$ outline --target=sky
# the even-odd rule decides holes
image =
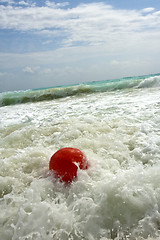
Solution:
[[[158,73],[160,72],[160,0],[109,0],[103,1],[85,0],[81,1],[77,0],[60,1],[24,0],[0,0],[0,92],[23,90],[72,84],[94,81],[106,80],[130,76],[134,76]]]

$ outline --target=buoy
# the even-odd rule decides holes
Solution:
[[[68,147],[67,148],[63,148],[54,153],[50,160],[49,165],[49,170],[53,170],[56,177],[57,177],[61,180],[67,183],[72,182],[77,176],[77,172],[78,168],[82,169],[84,170],[88,168],[89,164],[85,154],[80,150],[76,148],[72,148]]]

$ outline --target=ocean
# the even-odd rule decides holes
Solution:
[[[143,76],[123,78],[107,81],[96,82],[42,89],[38,89],[23,91],[0,93],[0,232],[0,240],[69,240],[148,239],[160,239],[160,74]],[[70,184],[65,184],[57,180],[49,170],[49,162],[51,157],[55,152],[64,147],[75,147],[83,151],[91,165],[87,170],[79,169],[77,178]]]

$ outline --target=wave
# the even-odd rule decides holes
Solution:
[[[24,103],[31,102],[35,102],[49,100],[71,96],[83,94],[87,94],[96,92],[100,92],[113,91],[131,88],[147,88],[160,87],[160,74],[155,74],[157,75],[152,75],[133,77],[129,77],[112,80],[101,81],[85,83],[77,85],[50,88],[42,89],[38,89],[23,91],[19,91],[3,93],[0,94],[0,107],[4,106]]]
[[[155,76],[144,79],[138,86],[138,88],[147,88],[160,87],[160,76],[158,75],[159,76]]]

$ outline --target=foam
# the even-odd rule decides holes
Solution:
[[[129,89],[138,88],[146,88],[159,87],[160,85],[160,78],[159,74],[155,74],[157,75],[152,75],[132,77],[127,77],[118,79],[102,81],[92,82],[74,85],[57,87],[42,89],[37,89],[22,91],[8,92],[0,93],[0,107],[4,106],[34,102],[49,101],[54,99],[65,98],[73,96],[77,96],[86,95],[97,92],[109,92],[113,91]]]
[[[0,140],[1,150],[0,173],[0,235],[3,240],[27,240],[71,239],[75,240],[88,239],[100,240],[109,239],[159,239],[160,209],[160,190],[159,186],[160,178],[160,165],[159,161],[160,153],[159,147],[160,143],[159,132],[159,92],[155,89],[151,93],[149,89],[134,89],[130,91],[111,93],[97,93],[85,96],[78,96],[50,101],[11,106],[1,108],[1,127]],[[49,159],[54,152],[64,146],[71,147],[77,147],[84,151],[92,165],[87,171],[79,170],[77,180],[67,186],[57,181],[52,174],[48,172]]]
[[[154,77],[150,77],[143,80],[138,86],[138,88],[153,88],[160,87],[160,76],[152,76]]]

